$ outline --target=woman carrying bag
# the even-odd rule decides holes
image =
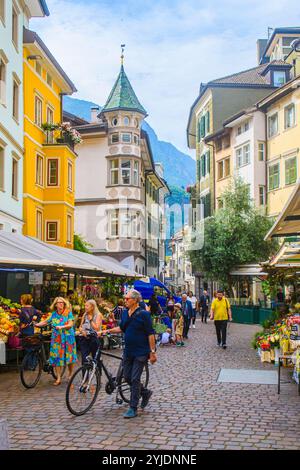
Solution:
[[[50,308],[53,313],[49,319],[36,324],[35,326],[40,327],[46,326],[48,324],[52,323],[52,331],[49,362],[55,369],[57,379],[53,385],[61,385],[61,379],[62,367],[68,365],[69,379],[72,375],[74,366],[77,360],[76,346],[74,324],[74,318],[68,301],[62,297],[57,297],[54,301]]]
[[[99,339],[97,337],[97,333],[101,331],[102,327],[102,315],[99,310],[95,301],[96,300],[90,299],[85,304],[85,312],[83,315],[79,329],[80,330],[79,345],[81,353],[82,359],[82,364],[86,361],[86,357],[91,353],[94,358],[97,351],[99,343]]]

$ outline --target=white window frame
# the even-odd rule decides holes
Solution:
[[[18,200],[19,192],[19,159],[20,159],[16,154],[12,153],[12,174],[11,172],[12,178],[12,183],[11,194],[12,198]],[[16,172],[14,171],[16,168]]]
[[[46,241],[49,242],[58,242],[59,240],[59,220],[47,220],[45,221],[46,231]],[[56,224],[56,237],[55,239],[53,238],[50,239],[49,236],[49,225],[51,224]]]
[[[67,214],[67,243],[71,244],[72,242],[72,216],[71,214]]]
[[[120,160],[118,159],[110,159],[109,162],[109,185],[113,186],[117,186],[119,183],[119,178],[120,178],[119,174],[119,170]],[[113,174],[117,174],[117,183],[113,182]],[[115,162],[113,161],[117,162],[117,166],[113,168],[112,167],[112,162]]]
[[[73,190],[73,162],[70,160],[68,160],[67,165],[67,175],[68,182],[67,184],[68,190],[72,192]]]
[[[265,185],[259,185],[259,206],[261,207],[266,205],[266,189]],[[263,196],[263,203],[261,203],[261,196]],[[263,194],[261,194],[261,190],[263,190]]]
[[[39,127],[41,127],[43,119],[43,101],[41,97],[39,95],[35,94],[34,97],[34,120],[35,124]]]
[[[120,143],[120,136],[118,132],[115,132],[111,134],[110,138],[111,144],[116,144]],[[113,138],[115,136],[117,136],[117,139],[114,143]]]
[[[9,61],[8,60],[3,50],[1,48],[0,50],[0,62],[1,60],[3,64],[2,73],[2,78],[0,74],[0,102],[2,105],[6,105],[7,99],[6,93],[7,89],[7,65]]]
[[[261,141],[258,141],[258,161],[263,161],[263,163],[266,159],[266,143]],[[263,158],[261,159],[260,157],[262,154]],[[262,146],[262,149],[259,147]]]
[[[43,241],[43,212],[41,209],[37,209],[36,212],[36,238],[42,241]],[[41,216],[40,220],[39,221],[39,216]],[[40,225],[39,223],[40,221]]]
[[[250,143],[248,143],[238,147],[236,150],[236,164],[237,168],[240,168],[246,166],[250,164],[250,152],[251,148],[250,147]],[[246,151],[247,147],[249,148],[247,153],[247,151]]]
[[[46,75],[46,81],[48,86],[52,88],[53,86],[53,79],[50,73],[47,70]]]
[[[41,154],[37,153],[36,156],[36,173],[35,184],[39,186],[44,187],[44,158]],[[39,171],[39,166],[38,162],[41,161],[41,171]]]
[[[19,14],[20,12],[15,2],[12,2],[11,18],[12,20],[12,42],[14,45],[18,53],[19,32]],[[14,21],[14,14],[15,12],[16,23],[16,25]]]
[[[132,185],[132,160],[130,159],[123,159],[122,158],[120,167],[121,173],[121,185],[125,185],[128,186]],[[124,174],[128,173],[129,171],[129,181],[128,183],[124,183]],[[122,165],[127,162],[131,163],[129,167],[124,167],[123,169]]]
[[[109,211],[109,237],[112,238],[118,238],[119,236],[120,225],[119,220],[119,209],[114,209]],[[116,228],[115,233],[113,233],[112,226],[113,228],[113,223]]]
[[[133,185],[135,186],[139,186],[139,162],[135,160],[133,162]]]
[[[47,181],[46,179],[47,187],[50,188],[56,188],[60,186],[60,180],[59,176],[60,170],[60,163],[58,158],[54,157],[51,157],[47,158],[47,165],[46,169]],[[57,161],[57,184],[49,184],[50,179],[49,166],[49,162],[54,160],[55,161]]]
[[[12,115],[14,119],[17,123],[19,123],[20,111],[20,85],[21,83],[19,79],[15,73],[13,73],[13,87],[12,92],[13,90],[12,109]],[[16,96],[15,94],[15,89],[17,92]]]
[[[125,144],[131,144],[132,142],[132,134],[128,132],[122,132],[121,135],[121,142]],[[124,136],[129,136],[129,140],[124,140]]]
[[[269,116],[268,117],[268,135],[269,139],[275,137],[279,132],[279,116],[277,111]],[[271,127],[270,123],[272,118],[273,118],[276,117],[277,124],[277,128],[275,133],[271,134]]]
[[[296,108],[294,103],[290,103],[290,104],[284,107],[284,129],[287,130],[294,127],[296,123]],[[293,111],[293,121],[291,125],[288,125],[287,118],[289,110],[290,109],[294,110]]]
[[[40,60],[36,60],[35,63],[35,69],[36,73],[40,76],[42,76],[42,67],[40,62],[38,61]],[[38,69],[39,67],[39,71]]]

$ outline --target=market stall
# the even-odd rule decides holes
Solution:
[[[300,179],[282,212],[267,235],[266,240],[276,237],[282,238],[282,244],[277,254],[270,260],[262,264],[264,269],[268,274],[268,281],[270,292],[275,291],[279,288],[284,288],[286,293],[284,309],[277,309],[277,318],[265,325],[265,329],[257,334],[253,341],[253,345],[257,350],[262,362],[273,362],[278,365],[279,357],[282,357],[282,362],[284,366],[292,365],[294,381],[299,384],[300,376]]]
[[[100,257],[48,244],[33,238],[14,233],[8,233],[2,232],[0,236],[0,296],[0,344],[0,364],[6,363],[7,350],[19,350],[21,347],[17,339],[18,329],[18,317],[20,309],[19,300],[21,294],[31,293],[34,300],[33,304],[40,310],[43,315],[48,315],[50,306],[55,297],[62,296],[70,301],[75,318],[76,326],[79,324],[85,301],[90,298],[94,298],[98,303],[100,311],[107,316],[117,298],[122,295],[123,284],[138,277],[136,273],[125,268],[117,262],[107,257]]]

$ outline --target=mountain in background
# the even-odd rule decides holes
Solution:
[[[185,188],[195,182],[195,161],[188,155],[178,150],[173,144],[159,140],[155,132],[149,124],[144,121],[143,128],[148,134],[150,139],[153,156],[155,162],[162,162],[164,169],[164,177],[170,186],[177,186],[181,188]],[[63,106],[66,111],[71,113],[88,121],[90,121],[90,108],[93,106],[100,106],[96,103],[77,99],[66,96],[64,96]]]

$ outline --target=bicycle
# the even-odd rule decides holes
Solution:
[[[102,351],[100,341],[99,346],[93,359],[88,356],[85,363],[78,369],[75,372],[69,381],[66,392],[66,404],[69,412],[76,416],[81,416],[88,412],[95,403],[101,387],[102,369],[108,380],[105,385],[105,391],[109,396],[116,390],[116,403],[120,405],[124,402],[129,404],[130,400],[130,387],[125,380],[123,374],[123,370],[122,357],[116,356],[112,354]],[[120,364],[115,378],[108,370],[102,360],[102,355],[114,358],[120,360]],[[146,364],[141,377],[141,382],[146,389],[149,382],[149,371],[148,364]]]
[[[42,333],[44,328],[40,328],[41,332],[33,335],[22,338],[22,345],[24,349],[29,349],[24,356],[20,369],[20,378],[23,386],[28,389],[34,388],[39,382],[42,372],[43,371],[51,375],[56,381],[57,376],[52,365],[49,364],[49,355],[46,351],[45,344],[50,342]],[[61,376],[63,377],[66,368],[64,365]]]

